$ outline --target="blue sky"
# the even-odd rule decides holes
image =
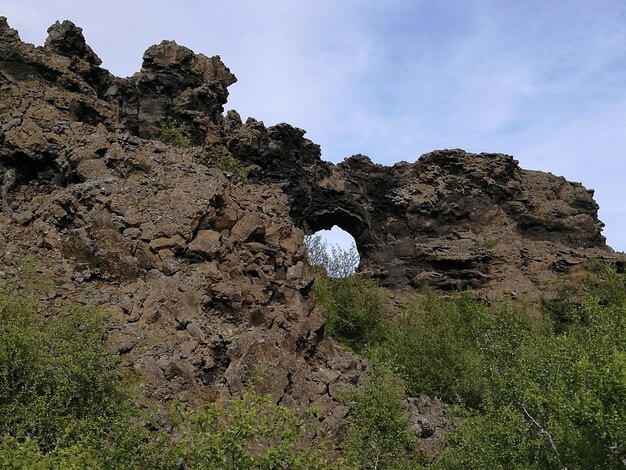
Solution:
[[[460,148],[474,152],[499,152],[514,155],[524,168],[548,171],[595,189],[609,244],[617,250],[626,251],[626,2],[622,0],[472,0],[392,0],[378,1],[358,0],[172,1],[148,0],[92,2],[73,0],[38,1],[28,0],[0,0],[0,12],[26,41],[42,45],[48,26],[58,19],[70,19],[83,28],[88,42],[111,72],[126,77],[139,69],[143,51],[150,45],[169,38],[207,55],[220,55],[240,81],[232,87],[227,109],[236,108],[244,118],[251,115],[269,125],[284,121],[307,130],[310,138],[322,146],[323,158],[336,162],[360,152],[383,164],[414,160],[421,154],[440,148]]]

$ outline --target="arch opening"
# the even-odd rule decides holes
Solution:
[[[360,261],[360,257],[354,237],[349,233],[334,224],[329,230],[325,229],[321,229],[310,235],[306,235],[304,240],[306,247],[308,260],[311,265],[321,267],[325,270],[329,277],[339,278],[343,278],[354,274],[358,268]]]
[[[300,219],[311,230],[315,232],[323,230],[330,231],[336,226],[339,229],[346,232],[355,239],[358,239],[365,227],[362,218],[358,215],[341,207],[334,207],[331,209],[319,209],[307,212],[305,216]]]

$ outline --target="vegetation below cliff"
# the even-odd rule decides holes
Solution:
[[[254,385],[238,399],[216,399],[198,408],[192,408],[182,401],[173,403],[166,427],[158,432],[150,428],[159,418],[155,409],[140,410],[134,406],[134,384],[137,378],[125,375],[117,365],[117,356],[109,352],[102,314],[71,307],[63,314],[48,320],[35,312],[35,305],[26,298],[11,295],[5,287],[0,293],[0,415],[0,468],[126,468],[148,469],[204,468],[227,469],[258,468],[328,468],[344,466],[332,448],[327,434],[313,424],[314,409],[309,410],[304,417],[298,417],[294,411],[277,405],[267,396],[254,394]]]
[[[0,411],[5,418],[0,423],[0,467],[5,468],[417,468],[453,469],[480,468],[623,468],[626,451],[626,298],[624,276],[597,264],[580,280],[563,285],[559,297],[545,304],[543,315],[532,314],[509,302],[489,306],[464,293],[445,298],[433,293],[397,297],[392,305],[380,289],[356,276],[335,279],[318,272],[317,299],[329,312],[328,330],[343,344],[366,355],[374,368],[356,391],[348,393],[349,425],[341,447],[333,447],[328,435],[317,426],[314,406],[299,415],[255,391],[255,380],[263,381],[262,369],[239,399],[215,398],[199,409],[175,401],[167,425],[155,432],[148,424],[157,420],[156,409],[139,410],[132,405],[135,378],[122,374],[108,348],[102,315],[71,307],[62,315],[47,319],[35,313],[35,305],[2,289],[0,308]],[[408,414],[405,397],[425,394],[443,398],[448,404],[454,429],[447,434],[445,447],[433,458],[422,453]]]
[[[378,367],[394,370],[410,397],[425,394],[441,398],[452,407],[454,430],[447,435],[446,449],[428,464],[441,469],[494,468],[624,468],[626,455],[626,301],[624,277],[604,265],[592,265],[581,280],[564,283],[556,299],[544,303],[544,312],[534,313],[511,301],[490,305],[473,299],[469,293],[461,293],[446,299],[437,294],[396,296],[394,307],[389,309],[385,295],[369,282],[353,277],[336,279],[323,276],[316,285],[317,296],[329,313],[328,331],[345,344],[364,354]],[[359,461],[360,468],[372,468],[379,455],[387,450],[375,431],[384,421],[372,421]],[[369,403],[372,409],[383,408],[393,396],[392,392],[378,394],[381,403]],[[377,468],[398,468],[395,459],[389,458]]]

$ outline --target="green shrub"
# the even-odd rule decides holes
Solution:
[[[158,138],[161,142],[179,148],[190,148],[190,140],[185,136],[186,130],[185,126],[171,121],[168,121],[161,127]]]
[[[43,453],[35,440],[28,438],[21,440],[9,435],[0,436],[0,469],[34,469],[43,470],[62,469],[75,470],[105,468],[108,464],[103,461],[93,449],[85,447],[81,444],[75,444],[70,447],[57,449],[47,453]]]
[[[544,307],[555,323],[556,333],[563,333],[573,324],[584,322],[582,305],[586,302],[593,301],[600,305],[622,306],[626,298],[626,275],[617,273],[610,265],[597,262],[591,264],[585,272],[578,275],[578,279],[569,279],[559,285],[556,297],[550,300],[543,299]]]
[[[494,381],[479,412],[461,414],[462,419],[457,430],[451,436],[450,447],[440,458],[435,468],[525,468],[614,469],[623,468],[626,451],[626,352],[624,348],[624,310],[618,316],[597,306],[585,313],[593,318],[593,325],[572,328],[568,335],[546,338],[531,345],[515,364],[509,364],[507,377]],[[615,329],[617,317],[622,325]]]
[[[327,316],[326,332],[333,337],[356,351],[363,351],[377,341],[381,332],[381,326],[387,313],[386,298],[382,291],[371,281],[362,278],[356,275],[340,278],[332,278],[319,271],[313,288],[316,298],[316,303],[325,309]]]
[[[407,384],[411,393],[417,396],[422,393],[440,397],[448,401],[461,401],[474,404],[479,401],[485,388],[484,378],[479,353],[484,326],[488,320],[485,310],[478,304],[467,302],[444,301],[432,293],[425,298],[413,297],[402,308],[389,318],[385,325],[384,341],[378,348],[380,354],[388,360],[392,360],[407,379]]]
[[[211,403],[196,411],[189,413],[182,412],[179,426],[182,436],[173,449],[185,468],[196,469],[244,470],[251,469],[335,469],[347,468],[346,464],[335,456],[326,435],[304,420],[297,417],[294,411],[273,403],[269,397],[257,395],[248,391],[239,399],[222,400]]]
[[[517,409],[510,406],[493,406],[487,403],[482,412],[464,410],[456,424],[456,430],[447,436],[447,446],[432,465],[432,470],[475,470],[544,469],[557,468],[554,455],[545,453],[544,439],[527,419]]]
[[[405,389],[402,380],[387,366],[378,364],[368,375],[363,384],[351,394],[350,417],[349,426],[344,446],[347,459],[359,469],[416,469],[419,454],[415,440],[409,429],[409,421],[405,405]]]
[[[403,376],[409,395],[429,394],[457,404],[456,413],[460,418],[449,438],[449,448],[431,465],[436,469],[530,468],[608,469],[623,468],[626,456],[626,277],[603,264],[593,264],[577,282],[565,283],[554,301],[543,301],[547,314],[542,317],[530,313],[521,305],[502,303],[489,306],[474,300],[466,293],[444,299],[433,293],[423,296],[407,296],[389,310],[383,291],[357,277],[333,279],[319,271],[315,285],[316,301],[328,311],[328,332],[342,342],[370,358],[391,364]],[[385,425],[392,414],[387,404],[399,401],[403,394],[389,384],[389,378],[373,374],[368,380],[364,395],[352,404],[353,426],[346,450],[352,458],[364,456],[359,465],[372,465],[379,449],[385,449],[385,461],[406,456],[405,452],[380,441],[385,434],[394,435]],[[375,428],[380,423],[382,432]]]
[[[119,392],[117,385],[119,381],[113,357],[106,351],[104,343],[104,328],[100,319],[95,316],[76,310],[63,317],[47,320],[35,314],[33,307],[23,303],[21,299],[12,299],[5,296],[0,306],[0,408],[5,419],[0,422],[0,433],[12,432],[35,437],[44,448],[52,448],[64,435],[69,424],[81,419],[110,414],[111,403]]]
[[[241,161],[231,156],[222,156],[215,162],[215,167],[219,169],[224,172],[228,176],[233,177],[237,180],[246,182],[247,176],[247,171]]]
[[[84,455],[104,465],[132,468],[141,467],[136,461],[144,462],[140,449],[148,436],[132,422],[133,409],[123,387],[123,380],[116,366],[116,358],[107,349],[104,324],[101,316],[94,312],[72,309],[57,317],[46,319],[35,313],[34,306],[23,299],[0,291],[0,417],[0,440],[0,462],[13,460],[12,454],[22,452],[25,459],[31,459],[43,468],[56,468],[55,461],[75,460]]]
[[[509,363],[515,357],[528,339],[539,332],[541,327],[522,311],[509,305],[501,305],[496,308],[490,308],[464,294],[446,300],[432,293],[425,296],[410,296],[398,311],[388,317],[384,325],[384,331],[380,336],[385,339],[377,346],[378,353],[396,365],[406,379],[410,393],[416,396],[423,393],[440,397],[449,402],[456,402],[475,407],[479,406],[485,393],[489,390],[493,377],[507,377]]]
[[[482,360],[486,368],[492,372],[479,412],[471,414],[462,413],[463,420],[451,440],[451,446],[441,458],[437,468],[533,468],[605,469],[622,468],[626,457],[626,334],[626,310],[623,297],[619,298],[621,282],[597,296],[592,295],[594,284],[614,283],[616,278],[603,274],[601,279],[593,277],[587,286],[589,294],[576,308],[577,313],[569,318],[567,332],[563,334],[535,331],[517,338],[518,331],[505,328],[500,346],[487,348]]]

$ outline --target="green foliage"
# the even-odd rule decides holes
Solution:
[[[34,313],[33,307],[5,295],[0,306],[0,410],[5,419],[0,424],[0,433],[19,432],[36,438],[44,448],[52,448],[64,435],[69,424],[82,419],[100,415],[109,416],[111,398],[120,392],[116,386],[118,380],[113,359],[106,351],[103,340],[104,330],[102,323],[96,316],[79,311],[70,312],[66,317],[46,320]]]
[[[313,288],[317,304],[324,307],[327,317],[326,332],[330,335],[357,351],[363,351],[370,345],[376,342],[381,331],[381,325],[387,313],[386,298],[382,291],[371,282],[356,275],[340,278],[332,278],[319,271]]]
[[[326,436],[305,420],[298,418],[294,411],[274,404],[269,397],[257,395],[250,392],[245,392],[240,399],[217,401],[189,414],[182,412],[180,426],[183,436],[175,446],[175,452],[181,459],[185,468],[196,469],[244,470],[249,469],[335,469],[347,468],[346,464],[334,456]]]
[[[231,156],[222,156],[215,162],[215,167],[221,170],[228,176],[234,177],[237,180],[245,182],[247,177],[247,171],[241,161]]]
[[[595,262],[588,267],[589,274],[584,280],[583,287],[583,291],[587,293],[587,297],[592,299],[595,302],[601,305],[613,305],[623,307],[626,300],[626,275],[623,273],[618,273],[615,268],[605,263]]]
[[[550,454],[543,453],[544,439],[527,419],[516,409],[509,406],[499,406],[486,405],[482,412],[463,411],[455,432],[448,436],[449,445],[432,465],[433,470],[478,470],[541,469],[558,468]]]
[[[246,392],[241,399],[211,403],[199,410],[185,413],[175,435],[151,433],[134,423],[140,418],[125,391],[124,381],[117,367],[117,360],[107,349],[104,322],[97,312],[74,309],[54,318],[46,319],[35,312],[34,306],[23,299],[0,291],[0,435],[0,468],[69,469],[97,468],[160,469],[196,468],[235,469],[304,469],[349,468],[336,454],[326,435],[310,422],[298,418],[295,412],[274,404],[269,398]]]
[[[583,274],[582,279],[566,281],[559,286],[556,297],[550,301],[544,300],[544,306],[554,321],[557,332],[564,332],[573,324],[584,322],[584,311],[582,307],[585,302],[592,301],[600,305],[611,306],[622,306],[626,298],[626,285],[623,274],[619,274],[611,267],[602,263],[592,263]]]
[[[485,310],[479,304],[469,301],[447,302],[440,300],[434,293],[425,298],[417,297],[411,298],[400,311],[388,319],[385,325],[384,342],[378,346],[379,354],[389,360],[393,359],[396,365],[407,379],[410,392],[416,395],[423,393],[440,397],[448,401],[463,401],[473,403],[479,401],[486,386],[482,373],[479,353],[483,327],[488,320]]]
[[[100,462],[100,466],[123,466],[129,468],[143,467],[143,457],[138,448],[144,444],[145,433],[131,422],[132,408],[122,386],[122,379],[116,367],[116,358],[106,349],[104,321],[97,313],[74,309],[56,318],[46,319],[35,313],[34,306],[25,300],[0,291],[0,417],[0,462],[17,461],[14,454],[21,454],[25,460],[32,459],[33,465],[23,465],[27,468],[38,465],[42,468],[58,468],[57,462],[66,462],[62,468],[83,468],[78,463],[73,467],[68,462],[80,462],[82,458]]]
[[[360,261],[360,257],[354,244],[347,250],[337,245],[328,246],[327,242],[318,234],[306,234],[304,240],[307,253],[307,257],[309,265],[324,269],[327,275],[332,278],[345,278],[355,273]]]
[[[172,121],[168,121],[161,127],[158,139],[164,143],[179,148],[190,148],[190,141],[185,135],[186,129],[184,125],[178,124]]]
[[[486,464],[474,468],[492,467],[497,463],[504,468],[541,468],[600,469],[623,468],[623,460],[626,455],[626,344],[626,309],[613,306],[602,306],[592,301],[581,306],[581,321],[571,325],[567,334],[541,337],[525,344],[524,350],[518,349],[517,357],[503,365],[496,357],[490,358],[489,367],[500,367],[504,374],[494,376],[486,395],[487,399],[481,412],[464,419],[454,438],[453,446],[441,460],[448,465],[440,468],[468,468],[462,464],[475,457],[477,448],[486,449],[481,461]],[[449,462],[462,462],[455,466]]]
[[[232,469],[421,468],[422,461],[409,428],[404,403],[405,395],[428,393],[455,403],[455,430],[448,435],[448,446],[430,466],[434,469],[622,469],[626,458],[626,291],[624,275],[598,264],[575,285],[563,287],[555,302],[545,304],[548,316],[537,319],[510,303],[487,306],[465,294],[443,299],[433,294],[395,299],[398,306],[392,310],[382,290],[358,277],[332,278],[320,273],[315,286],[317,299],[328,310],[328,330],[347,345],[366,354],[375,366],[360,387],[347,397],[350,403],[349,423],[342,449],[345,461],[315,424],[261,396],[246,391],[240,399],[215,401],[196,411],[183,412],[173,435],[150,433],[136,424],[139,419],[114,356],[107,349],[104,321],[99,313],[75,308],[49,319],[37,314],[33,302],[0,290],[0,468],[69,469],[96,468],[163,469],[199,468]],[[24,260],[23,276],[36,279],[38,259]],[[33,298],[39,290],[19,288]]]
[[[541,336],[545,326],[511,305],[503,304],[489,308],[482,303],[471,299],[468,294],[460,294],[450,299],[443,299],[432,293],[424,297],[410,297],[404,304],[402,309],[388,319],[385,325],[384,340],[378,347],[380,354],[389,359],[393,359],[400,371],[406,376],[410,392],[416,395],[423,393],[440,397],[449,402],[458,402],[473,407],[478,406],[496,378],[508,382],[511,363],[521,354],[532,339]]]
[[[415,440],[409,430],[409,420],[404,406],[405,390],[403,382],[388,366],[378,365],[368,375],[363,384],[352,393],[350,423],[344,446],[346,455],[349,461],[361,469],[386,469],[415,468],[415,460],[419,457]]]
[[[57,449],[47,453],[42,452],[35,440],[28,438],[21,440],[9,435],[0,437],[0,469],[25,469],[50,470],[55,469],[80,470],[88,468],[106,468],[106,464],[93,450],[79,443],[66,448]]]
[[[626,299],[625,277],[604,265],[594,265],[578,284],[563,287],[558,298],[545,306],[549,315],[538,317],[527,312],[523,307],[505,303],[488,306],[463,294],[445,300],[434,294],[406,297],[395,310],[385,309],[382,301],[376,315],[367,314],[370,302],[360,302],[377,289],[345,278],[340,280],[317,276],[317,301],[329,311],[329,332],[346,344],[370,357],[391,363],[405,380],[409,393],[414,396],[424,393],[455,403],[459,420],[450,438],[449,448],[432,464],[433,468],[523,468],[622,469],[626,458]],[[382,416],[370,410],[373,420],[363,428],[384,420],[390,413],[381,405]],[[367,386],[385,389],[384,380],[377,377]],[[353,409],[354,416],[364,416],[356,400]],[[363,444],[361,453],[377,447]],[[355,324],[364,326],[355,330],[345,327]],[[348,448],[357,454],[358,445]]]

